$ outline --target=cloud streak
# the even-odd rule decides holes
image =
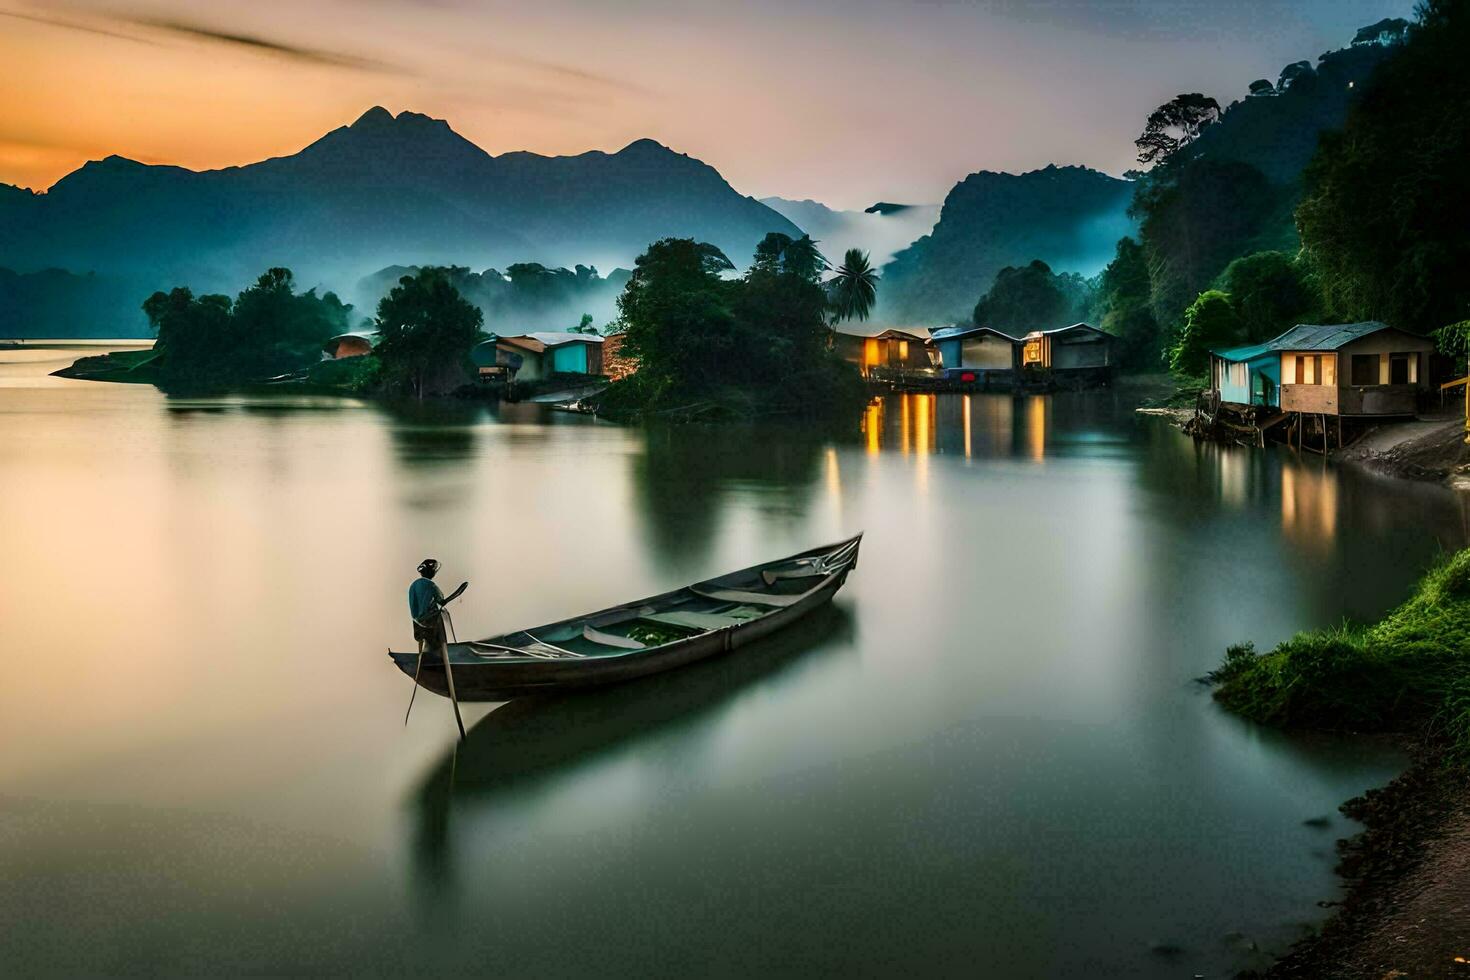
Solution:
[[[72,31],[147,44],[159,43],[149,33],[200,43],[227,45],[263,54],[271,55],[306,64],[403,75],[412,73],[402,66],[352,53],[295,44],[258,35],[216,28],[175,17],[157,17],[81,8],[77,18],[12,10],[0,10],[2,16]]]

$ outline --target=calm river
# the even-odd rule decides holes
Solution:
[[[9,664],[0,701],[0,960],[12,972],[260,973],[426,971],[605,976],[935,972],[1001,977],[1226,975],[1290,944],[1336,894],[1333,840],[1353,831],[1335,807],[1394,774],[1401,758],[1376,742],[1283,737],[1222,714],[1195,680],[1239,639],[1266,647],[1299,629],[1385,611],[1439,552],[1465,542],[1466,518],[1448,492],[1326,469],[1319,459],[1197,445],[1156,420],[1138,419],[1117,396],[891,398],[840,438],[795,430],[642,432],[520,406],[453,405],[414,410],[311,397],[166,398],[151,388],[49,379],[76,352],[0,351],[0,652]],[[404,593],[422,556],[440,557],[445,584],[473,583],[454,614],[461,637],[546,622],[843,537],[865,529],[862,562],[833,606],[789,634],[721,661],[573,701],[466,707],[471,740],[458,749],[448,702],[422,695],[404,727],[410,685],[384,654],[411,646]]]

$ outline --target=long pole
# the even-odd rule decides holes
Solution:
[[[441,654],[445,668],[448,687],[456,721],[462,740],[466,737],[455,689],[454,681],[448,653],[448,643],[441,630]]]
[[[405,715],[405,726],[407,725],[418,687],[425,649],[425,644],[423,640],[419,640],[419,645],[418,656],[410,702]]]

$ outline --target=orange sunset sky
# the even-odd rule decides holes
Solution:
[[[1204,91],[1228,103],[1256,77],[1275,78],[1282,65],[1346,44],[1358,26],[1411,8],[1398,0],[1250,0],[1229,4],[1191,0],[1073,0],[891,3],[790,0],[738,4],[543,0],[534,4],[380,0],[32,3],[0,0],[0,65],[5,66],[0,113],[0,181],[42,190],[87,160],[111,154],[199,169],[233,165],[294,151],[375,104],[437,115],[493,154],[520,148],[554,154],[613,148],[646,136],[708,161],[745,194],[814,197],[842,207],[862,207],[878,198],[936,203],[954,181],[977,169],[1027,170],[1050,162],[1087,164],[1117,173],[1131,165],[1133,139],[1150,109],[1179,91]]]

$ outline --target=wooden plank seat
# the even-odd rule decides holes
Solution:
[[[590,625],[584,625],[582,637],[591,642],[611,647],[628,650],[639,650],[646,649],[646,645],[638,640],[598,630]]]
[[[738,607],[723,613],[704,613],[689,611],[676,611],[651,614],[642,618],[653,622],[704,631],[709,631],[739,625],[765,614],[764,612],[743,607]]]
[[[806,593],[790,595],[777,595],[730,589],[707,588],[699,585],[691,585],[688,590],[704,597],[746,605],[750,604],[770,606],[782,608],[796,604],[805,598]]]

